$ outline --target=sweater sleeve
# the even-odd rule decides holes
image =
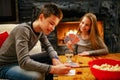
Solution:
[[[21,28],[20,28],[16,30],[14,31],[16,32],[14,32],[16,36],[15,37],[16,45],[15,43],[16,47],[16,54],[18,61],[19,64],[21,68],[28,70],[40,72],[46,72],[47,73],[49,71],[50,65],[49,65],[35,61],[30,58],[28,46],[30,37],[30,33],[29,35],[30,31],[29,29],[25,29],[24,27],[24,30],[22,26]]]
[[[97,55],[104,54],[108,54],[109,50],[108,52],[108,48],[104,42],[101,38],[98,38],[100,46],[102,46],[102,48],[100,49],[92,50],[88,51],[90,55]]]
[[[50,59],[54,58],[58,59],[58,55],[56,51],[55,51],[53,47],[49,41],[46,35],[44,34],[42,34],[40,40],[42,44],[42,48],[43,47],[46,49],[44,50],[48,52],[50,57],[52,58]]]

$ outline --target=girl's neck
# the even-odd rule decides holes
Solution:
[[[82,39],[86,40],[89,39],[89,34],[87,33],[81,33],[81,35]]]

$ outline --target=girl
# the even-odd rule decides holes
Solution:
[[[106,54],[108,53],[108,49],[103,40],[100,36],[100,35],[97,28],[97,20],[96,16],[92,13],[88,13],[84,15],[80,20],[80,22],[78,31],[77,35],[78,33],[78,36],[74,35],[75,37],[79,37],[78,41],[77,39],[78,43],[77,41],[76,43],[73,47],[73,43],[75,43],[75,42],[70,41],[69,39],[69,42],[68,40],[66,44],[69,49],[74,50],[76,51],[78,55],[93,55]]]

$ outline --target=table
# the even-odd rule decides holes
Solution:
[[[96,80],[96,79],[92,73],[91,74],[90,68],[88,62],[95,59],[107,58],[108,59],[120,60],[120,53],[111,53],[106,55],[92,56],[81,56],[75,55],[72,59],[73,61],[79,63],[80,67],[78,68],[71,68],[76,70],[76,75],[71,76],[63,75],[58,75],[57,80]],[[59,56],[60,60],[64,63],[66,61],[66,57],[64,55],[60,55],[62,56]]]

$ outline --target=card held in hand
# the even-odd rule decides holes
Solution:
[[[75,44],[81,40],[79,39],[78,35],[74,34],[69,34],[69,35],[65,37],[64,41],[66,44],[69,40],[70,41],[73,43],[71,44]]]

